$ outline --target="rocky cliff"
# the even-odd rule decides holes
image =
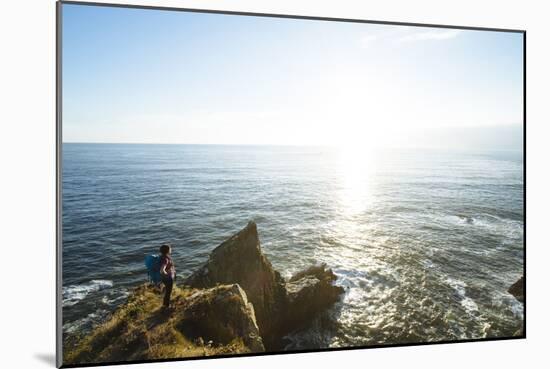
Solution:
[[[206,263],[183,283],[195,288],[211,287],[218,284],[237,283],[243,288],[254,307],[260,332],[266,346],[270,350],[280,349],[281,339],[283,335],[295,329],[298,325],[306,323],[312,319],[315,315],[337,301],[343,289],[332,284],[336,277],[325,265],[313,266],[293,276],[289,281],[285,281],[280,274],[275,270],[262,252],[256,224],[250,221],[246,227],[214,249]]]
[[[250,222],[245,228],[228,239],[212,251],[208,260],[203,266],[189,277],[184,283],[195,288],[211,287],[218,284],[237,283],[243,288],[254,307],[261,335],[266,341],[270,341],[270,337],[277,335],[280,327],[286,300],[285,282],[279,273],[274,269],[261,250],[256,223]]]
[[[324,264],[311,267],[294,275],[287,281],[273,267],[261,249],[256,223],[250,222],[246,227],[213,250],[205,264],[184,281],[184,285],[175,287],[172,296],[172,308],[168,311],[161,310],[161,290],[145,285],[136,288],[126,303],[118,308],[106,322],[64,352],[64,364],[75,364],[190,357],[280,350],[283,335],[310,321],[319,313],[325,310],[339,299],[343,289],[332,284],[337,276]]]
[[[320,312],[326,309],[339,300],[340,296],[344,291],[343,287],[334,286],[333,283],[337,278],[335,274],[324,264],[313,266],[306,269],[293,275],[285,285],[287,293],[286,311],[283,328],[289,332],[302,324],[306,324],[313,317]]]
[[[521,276],[518,280],[509,287],[508,292],[516,298],[520,302],[525,306],[525,283],[524,276]],[[519,329],[513,334],[516,336],[525,336],[525,321],[523,320]]]
[[[508,292],[514,296],[517,300],[523,303],[525,302],[524,286],[525,282],[524,281],[524,277],[522,276],[513,284],[512,284],[508,290]]]

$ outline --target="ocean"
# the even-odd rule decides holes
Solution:
[[[263,250],[275,268],[287,277],[310,264],[325,262],[332,268],[346,292],[341,301],[313,323],[288,336],[288,349],[374,345],[509,336],[522,326],[524,308],[506,289],[522,275],[524,254],[523,153],[506,151],[485,152],[406,149],[369,150],[321,147],[124,144],[63,144],[62,170],[63,326],[65,334],[85,334],[124,301],[133,287],[147,280],[143,257],[156,252],[160,243],[171,242],[179,282],[205,262],[211,250],[253,219],[257,224]]]

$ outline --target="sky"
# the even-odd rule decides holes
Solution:
[[[523,107],[523,35],[519,33],[464,30],[195,13],[63,4],[63,142],[321,145],[393,147],[407,145],[468,144],[460,137],[485,136],[492,142],[506,142],[506,148],[520,148]]]

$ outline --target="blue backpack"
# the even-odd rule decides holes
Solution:
[[[145,257],[145,265],[147,269],[148,273],[149,281],[153,284],[157,285],[161,283],[161,275],[160,271],[161,263],[161,257],[156,254],[152,254]]]

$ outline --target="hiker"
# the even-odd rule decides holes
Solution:
[[[164,244],[159,248],[160,254],[160,268],[161,280],[165,287],[165,292],[163,302],[163,307],[168,309],[170,302],[170,297],[175,279],[175,269],[173,261],[171,257],[171,246],[168,244]]]

